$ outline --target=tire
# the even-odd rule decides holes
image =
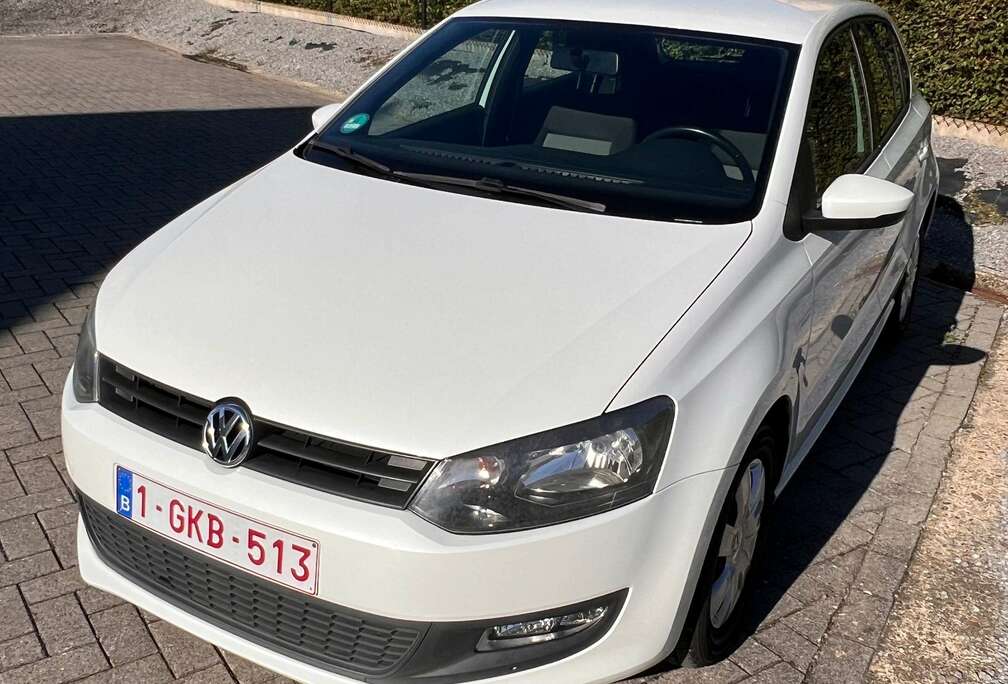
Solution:
[[[922,239],[918,239],[908,261],[907,268],[896,295],[894,307],[885,325],[883,337],[887,343],[892,344],[897,342],[904,336],[911,326],[913,317],[913,309],[919,285],[920,256],[922,247]]]
[[[757,565],[766,530],[765,517],[773,500],[777,444],[770,426],[762,426],[756,433],[738,469],[711,539],[703,572],[696,588],[691,615],[695,615],[691,632],[684,634],[678,651],[678,664],[687,667],[702,667],[722,661],[740,645],[745,635],[742,631],[748,600],[754,584],[751,580],[752,571]],[[762,493],[755,520],[756,530],[746,527],[747,516],[739,516],[743,482],[747,483],[750,493],[748,500],[751,510],[756,487],[754,476],[758,476]],[[726,593],[727,582],[740,582],[742,588],[733,588]],[[741,561],[747,554],[748,562],[743,569]],[[746,540],[751,536],[751,548]]]

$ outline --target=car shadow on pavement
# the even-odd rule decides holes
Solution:
[[[907,560],[917,540],[908,529],[882,524],[888,506],[899,506],[901,516],[922,523],[930,507],[932,496],[916,490],[913,478],[935,482],[945,467],[938,442],[925,430],[949,367],[981,363],[987,354],[966,344],[959,313],[973,275],[973,241],[968,219],[954,199],[940,198],[938,208],[941,218],[933,224],[928,243],[956,245],[956,276],[951,287],[923,279],[915,305],[912,325],[905,336],[894,343],[881,339],[834,417],[773,508],[767,522],[766,542],[751,579],[754,583],[743,624],[743,635],[764,645],[743,646],[730,659],[737,665],[752,666],[748,659],[768,645],[792,665],[804,672],[831,618],[847,592],[856,590],[856,580],[870,548],[888,553],[887,559],[904,553]],[[710,675],[683,670],[671,676],[665,663],[646,672],[634,683],[712,681],[731,670],[712,668]]]
[[[926,247],[922,256],[922,272],[944,283],[953,285],[964,290],[971,290],[976,283],[976,275],[974,259],[974,233],[970,217],[962,205],[951,196],[940,195],[937,202],[933,221]],[[943,184],[947,181],[943,175]]]
[[[289,149],[310,130],[311,108],[270,108],[197,111],[169,111],[14,117],[0,117],[0,267],[0,330],[35,323],[57,303],[66,302],[80,286],[98,281],[127,252],[177,215]]]
[[[758,578],[762,582],[750,608],[750,627],[754,630],[809,566],[847,553],[875,531],[879,521],[872,516],[876,496],[900,494],[895,476],[907,466],[927,417],[926,382],[933,370],[953,365],[978,363],[987,357],[984,352],[958,343],[956,316],[963,297],[959,291],[926,283],[919,294],[916,317],[910,334],[893,345],[882,340],[829,425],[776,504],[770,523],[766,552]],[[843,540],[845,524],[866,532]]]
[[[880,539],[892,530],[881,530],[883,513],[889,504],[904,507],[910,518],[924,522],[932,497],[915,491],[913,470],[928,469],[927,478],[940,478],[944,463],[937,441],[925,430],[949,367],[982,363],[987,354],[964,344],[966,335],[959,322],[965,290],[973,284],[973,244],[971,228],[956,201],[942,197],[937,204],[940,221],[934,222],[926,244],[943,244],[950,239],[956,246],[956,276],[953,287],[922,279],[909,332],[896,342],[881,339],[838,411],[773,508],[769,523],[766,548],[755,576],[756,587],[748,609],[746,634],[754,634],[783,612],[820,601],[825,609],[833,608],[852,583],[867,550],[873,545],[909,546],[894,554],[911,553],[916,539]],[[829,614],[811,611],[808,637],[826,626],[811,624]]]

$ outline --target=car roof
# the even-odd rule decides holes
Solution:
[[[883,14],[876,4],[857,0],[515,0],[483,0],[460,10],[458,16],[547,19],[600,22],[660,27],[741,36],[799,44],[803,44],[818,24],[834,15]]]

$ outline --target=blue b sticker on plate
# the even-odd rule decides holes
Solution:
[[[356,132],[367,125],[370,121],[370,114],[362,113],[351,117],[345,122],[343,124],[340,129],[343,134],[351,134]]]
[[[116,479],[117,489],[117,512],[121,515],[127,518],[132,518],[132,509],[133,477],[131,472],[121,467],[117,467]]]

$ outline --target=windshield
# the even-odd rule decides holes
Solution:
[[[306,159],[358,173],[382,176],[398,182],[417,182],[448,191],[490,195],[500,200],[539,203],[550,192],[551,206],[572,209],[588,206],[613,215],[672,221],[723,223],[748,220],[759,210],[798,47],[726,36],[713,36],[611,24],[456,18],[437,30],[343,108],[340,115],[303,149]]]

